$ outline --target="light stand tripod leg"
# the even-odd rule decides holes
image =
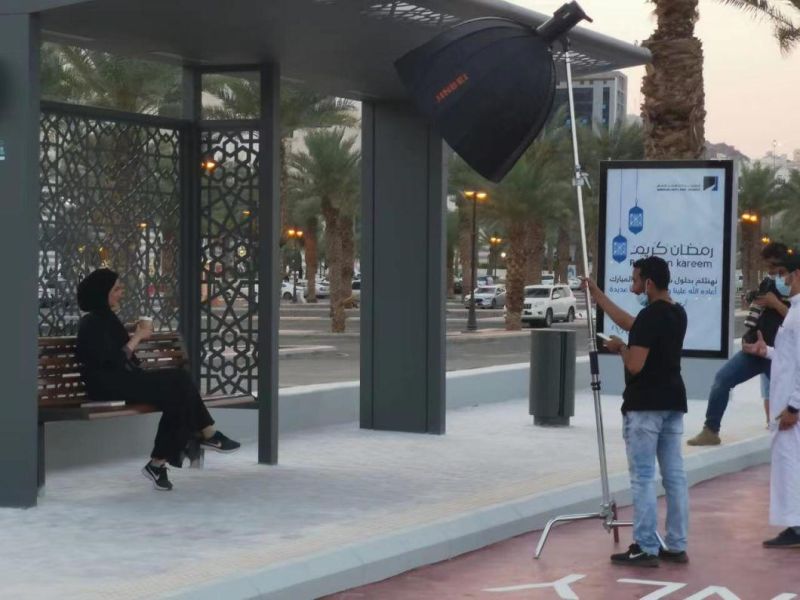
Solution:
[[[605,516],[601,513],[586,513],[584,514],[564,515],[553,518],[547,523],[543,531],[536,549],[534,558],[538,559],[542,551],[551,529],[554,525],[560,522],[564,522],[594,519],[601,519]]]
[[[613,529],[613,533],[614,543],[618,544],[620,540],[619,535],[618,527],[614,525]],[[616,523],[618,516],[618,512],[617,508],[616,503],[612,503],[612,512],[613,522]]]

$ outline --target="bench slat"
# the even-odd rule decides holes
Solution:
[[[79,420],[96,420],[119,417],[132,416],[156,412],[155,406],[144,404],[130,404],[120,407],[99,407],[55,408],[40,409],[40,420],[47,422],[56,421]],[[208,408],[242,408],[255,407],[257,403],[256,399],[248,395],[211,397],[204,400]]]
[[[85,386],[80,378],[80,363],[76,357],[76,337],[51,337],[39,339],[38,401],[39,409],[39,421],[44,422],[70,420],[94,420],[135,415],[156,412],[156,407],[146,404],[132,404],[116,407],[82,407],[81,404],[88,402]],[[137,348],[136,356],[141,360],[141,369],[150,370],[182,368],[188,365],[185,348],[179,333],[157,333]],[[207,396],[204,401],[208,407],[256,407],[256,400],[249,394]]]

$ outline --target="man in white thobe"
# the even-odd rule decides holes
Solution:
[[[763,543],[766,548],[791,548],[800,547],[800,427],[797,420],[800,415],[800,256],[790,255],[783,263],[775,283],[790,300],[791,305],[787,316],[777,335],[774,348],[768,347],[759,332],[759,340],[753,344],[743,344],[743,351],[769,358],[772,362],[769,413],[772,418],[771,429],[773,434],[770,494],[770,525],[786,527],[778,536]]]

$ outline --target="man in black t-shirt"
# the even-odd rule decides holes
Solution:
[[[621,356],[625,370],[626,387],[623,396],[623,433],[629,465],[634,510],[633,543],[625,553],[612,555],[611,559],[614,564],[648,567],[658,566],[660,559],[672,562],[688,563],[686,550],[688,523],[688,486],[682,458],[681,437],[683,433],[683,416],[687,411],[687,395],[681,372],[681,354],[687,327],[686,311],[671,299],[668,289],[670,281],[669,267],[662,258],[651,257],[634,262],[632,290],[644,307],[636,317],[619,308],[591,281],[585,280],[599,307],[622,329],[630,332],[628,345],[616,336],[605,344],[607,349]],[[666,540],[667,549],[661,548],[657,532],[656,458],[659,465],[667,499]]]

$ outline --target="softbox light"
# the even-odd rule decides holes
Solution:
[[[502,18],[481,18],[456,25],[396,61],[396,68],[418,110],[429,119],[446,142],[476,171],[491,181],[501,181],[542,129],[550,113],[555,95],[556,73],[550,45],[586,16],[575,3],[565,6],[537,30],[515,21]]]

